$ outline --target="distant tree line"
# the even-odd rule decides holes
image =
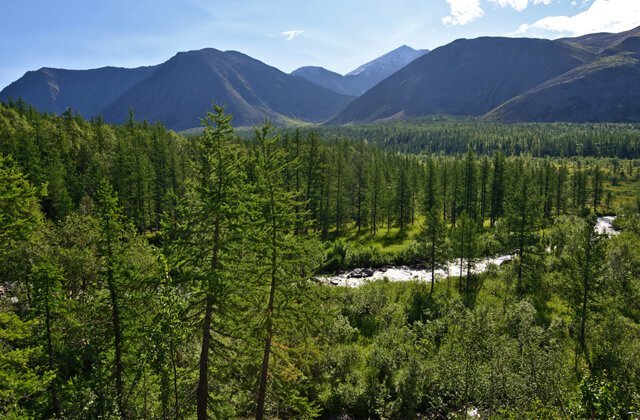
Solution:
[[[623,159],[636,159],[640,157],[640,127],[636,124],[622,124],[600,123],[595,124],[547,123],[543,124],[533,123],[503,124],[479,121],[467,118],[434,117],[430,118],[418,118],[382,123],[333,127],[324,127],[320,129],[323,137],[338,137],[364,140],[390,150],[408,153],[443,154],[463,154],[470,148],[480,155],[489,155],[499,151],[507,156],[528,155],[535,157],[615,157]]]

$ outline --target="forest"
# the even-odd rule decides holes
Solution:
[[[70,110],[59,116],[41,113],[19,101],[0,105],[0,418],[144,419],[269,418],[384,419],[493,417],[518,418],[638,418],[640,410],[640,126],[619,124],[498,124],[440,118],[358,126],[277,128],[267,121],[250,132],[234,130],[232,116],[216,105],[204,119],[202,134],[185,136],[131,117],[122,127],[82,118]],[[452,261],[463,267],[457,277],[429,281],[364,281],[360,287],[331,286],[322,278],[335,272],[406,265],[434,271]],[[481,259],[497,255],[511,255],[511,260],[478,273],[471,270]],[[603,234],[595,229],[597,217],[614,216],[615,235]]]

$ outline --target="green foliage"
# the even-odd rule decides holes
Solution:
[[[426,117],[363,125],[350,125],[322,128],[321,133],[326,137],[349,138],[368,141],[382,146],[386,149],[407,153],[440,154],[449,155],[466,153],[470,148],[479,154],[490,155],[499,151],[509,156],[527,154],[536,157],[552,156],[557,157],[591,156],[596,157],[616,157],[626,159],[635,159],[640,157],[640,132],[637,125],[629,124],[570,124],[564,123],[542,124],[537,123],[503,124],[480,121],[468,118]]]
[[[0,418],[204,418],[247,418],[259,413],[275,418],[326,418],[345,415],[360,418],[462,417],[473,411],[482,416],[514,418],[637,417],[640,404],[640,284],[639,162],[623,158],[636,157],[637,127],[621,125],[498,125],[464,121],[413,122],[281,132],[266,124],[257,128],[252,138],[238,139],[224,110],[216,107],[204,120],[204,134],[188,140],[162,128],[131,120],[123,127],[108,126],[99,120],[88,122],[68,111],[61,117],[38,114],[23,105],[0,108]],[[375,281],[358,288],[331,287],[310,280],[321,271],[410,263],[434,270],[454,261],[462,275],[432,283]],[[616,225],[623,233],[610,237],[594,233],[594,214],[617,213]],[[512,254],[515,260],[473,275],[471,268],[485,256]],[[437,151],[426,155],[404,155],[396,151]]]
[[[42,225],[42,216],[39,208],[37,191],[15,165],[12,160],[0,155],[0,259],[15,246],[17,242],[26,240]]]
[[[0,308],[0,413],[3,418],[14,419],[29,417],[29,412],[38,406],[38,401],[55,375],[53,372],[45,371],[36,363],[43,349],[31,343],[31,337],[36,326],[34,322],[24,322],[15,314],[6,312],[4,308]]]

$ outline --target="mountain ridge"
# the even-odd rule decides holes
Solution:
[[[617,34],[594,34],[581,37],[550,40],[523,38],[482,37],[469,40],[461,39],[436,49],[427,55],[417,59],[352,102],[327,124],[363,123],[395,118],[441,114],[479,117],[490,120],[508,122],[540,121],[545,122],[565,121],[570,122],[640,122],[640,108],[635,104],[640,93],[640,27]]]
[[[83,110],[84,117],[93,117],[102,110],[104,103],[112,101],[136,84],[148,77],[154,72],[157,66],[149,66],[130,68],[108,66],[99,68],[86,70],[74,70],[46,67],[33,71],[26,72],[24,76],[4,88],[0,93],[0,100],[15,99],[21,98],[41,111],[52,112],[59,114],[70,108],[74,110]]]
[[[118,123],[126,120],[129,108],[136,110],[136,116],[150,121],[161,121],[171,128],[181,130],[199,126],[199,120],[211,107],[212,101],[226,106],[228,111],[234,115],[234,122],[239,125],[255,125],[268,118],[279,124],[289,119],[320,122],[328,118],[354,98],[339,94],[316,85],[304,79],[292,76],[238,51],[222,51],[210,48],[179,53],[159,66],[155,73],[129,90],[104,109],[103,113],[106,120]]]
[[[536,121],[545,122],[640,122],[640,106],[636,105],[640,92],[640,27],[619,33],[599,33],[555,40],[527,38],[481,37],[473,39],[459,39],[429,52],[404,45],[343,75],[318,67],[308,66],[300,68],[289,74],[238,51],[222,51],[212,48],[180,52],[161,64],[136,68],[108,67],[86,70],[73,70],[45,67],[29,72],[0,91],[0,101],[21,98],[41,111],[60,114],[70,108],[86,117],[103,116],[107,122],[122,123],[129,117],[129,109],[133,109],[138,119],[162,123],[176,131],[197,127],[213,102],[226,106],[236,125],[251,126],[268,119],[277,124],[287,125],[295,122],[337,124],[363,123],[408,117],[435,115],[469,116],[504,122]]]

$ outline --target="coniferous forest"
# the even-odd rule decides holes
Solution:
[[[640,126],[624,124],[499,124],[441,118],[352,126],[281,129],[266,121],[250,132],[234,130],[232,116],[217,106],[203,119],[203,133],[185,136],[131,117],[121,126],[85,119],[69,110],[61,115],[40,113],[21,101],[0,105],[0,418],[139,419],[228,418],[354,418],[399,419],[479,416],[504,418],[638,418],[640,410]],[[332,286],[325,276],[357,269],[415,266],[432,272],[431,281],[363,281],[359,287]],[[438,279],[433,273],[452,262],[460,266],[459,274]],[[613,216],[613,233],[595,228],[602,216]],[[474,271],[484,260],[506,254],[509,260]]]

